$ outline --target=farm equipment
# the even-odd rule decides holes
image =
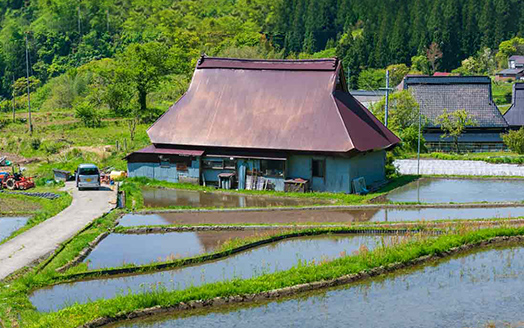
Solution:
[[[12,173],[0,172],[0,184],[1,188],[6,188],[10,190],[25,190],[30,189],[35,187],[34,181],[29,176],[28,178],[24,177],[22,171],[18,165],[18,173],[13,165]]]

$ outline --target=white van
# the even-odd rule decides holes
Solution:
[[[82,164],[78,166],[76,173],[76,187],[80,190],[87,188],[99,189],[101,185],[100,182],[100,174],[99,170],[96,165],[92,164]]]

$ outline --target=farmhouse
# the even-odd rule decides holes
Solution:
[[[363,177],[368,186],[385,180],[386,151],[398,144],[399,139],[348,92],[341,63],[336,59],[302,60],[252,60],[203,57],[198,62],[189,90],[147,131],[152,145],[127,156],[129,177],[143,176],[174,182],[185,182],[217,185],[223,188],[283,190],[309,190],[351,193],[354,179]]]
[[[504,146],[500,134],[507,130],[508,125],[492,98],[490,77],[484,76],[459,76],[439,77],[420,76],[416,77],[405,77],[404,88],[410,90],[420,106],[420,112],[427,121],[423,135],[426,141],[426,145],[430,151],[450,151],[455,149],[451,138],[442,138],[443,133],[436,120],[444,111],[453,112],[459,110],[466,110],[472,117],[474,124],[467,127],[465,132],[459,139],[459,147],[463,150],[476,152],[495,151],[502,150]]]
[[[497,73],[496,80],[520,80],[524,78],[524,56],[515,55],[508,58],[508,68],[501,71]]]
[[[505,114],[504,117],[507,122],[512,129],[518,129],[524,126],[524,83],[514,83],[513,88],[512,105]]]

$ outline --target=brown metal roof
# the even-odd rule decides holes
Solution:
[[[167,155],[190,156],[200,156],[205,152],[202,150],[191,150],[185,149],[163,148],[159,148],[154,145],[150,145],[134,152],[131,154],[152,154]]]
[[[203,57],[196,69],[191,84],[186,94],[147,131],[152,143],[185,146],[238,148],[321,152],[348,152],[353,150],[364,151],[391,147],[400,141],[347,92],[335,91],[340,76],[341,66],[337,59],[277,61],[223,59]]]

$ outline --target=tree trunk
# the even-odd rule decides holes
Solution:
[[[140,108],[143,114],[147,109],[147,92],[139,89],[138,91],[139,93],[139,102]]]

